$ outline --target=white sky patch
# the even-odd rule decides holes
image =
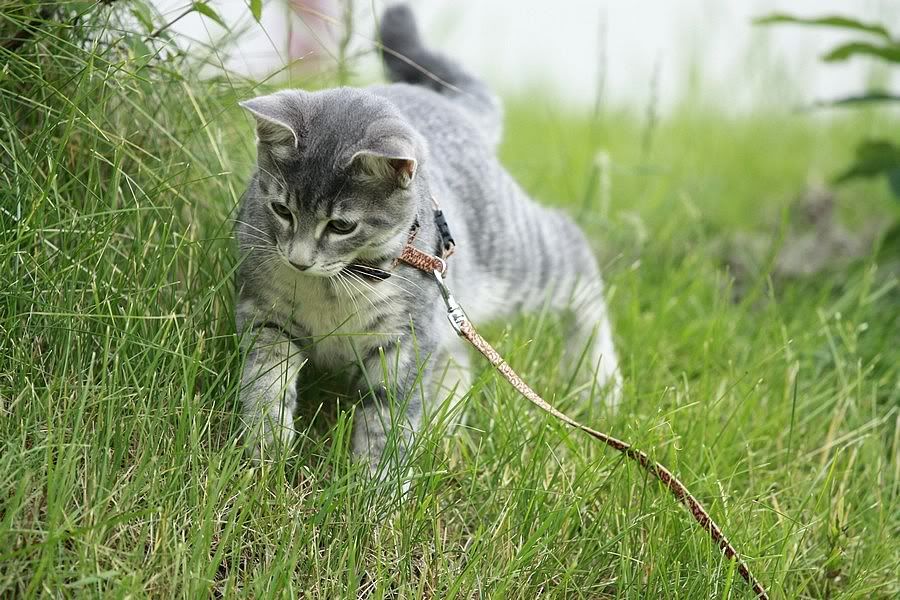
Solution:
[[[664,109],[690,93],[712,103],[739,110],[764,103],[794,106],[863,91],[873,78],[883,87],[891,84],[887,69],[877,70],[876,62],[858,59],[838,64],[822,64],[817,58],[838,43],[862,36],[837,30],[792,26],[753,27],[752,18],[776,11],[808,16],[847,14],[864,20],[881,21],[900,36],[900,4],[893,0],[644,0],[637,2],[622,0],[422,0],[412,2],[427,40],[479,73],[504,93],[526,93],[538,88],[571,105],[593,106],[599,93],[605,103],[645,106],[652,101]],[[316,38],[328,41],[335,26],[310,15],[305,24],[290,13],[285,2],[264,2],[262,24],[253,23],[245,0],[222,0],[211,3],[227,22],[248,28],[237,46],[217,57],[229,70],[264,79],[290,62],[289,31],[296,31],[294,50],[322,68],[333,64],[334,45],[324,51]],[[370,49],[376,23],[371,2],[356,0],[356,34],[349,50],[351,55]],[[172,28],[206,42],[221,35],[224,31],[209,19],[190,14]],[[381,75],[377,59],[370,54],[354,62],[354,72],[374,81]],[[185,7],[180,0],[157,0],[156,6],[172,17]],[[327,0],[315,0],[318,10],[340,17],[339,5]],[[306,41],[296,45],[297,34]],[[376,11],[386,4],[377,0]]]

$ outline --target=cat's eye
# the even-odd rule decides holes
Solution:
[[[289,208],[285,204],[277,202],[271,203],[271,207],[273,211],[276,215],[285,220],[292,221],[293,216]]]
[[[357,228],[357,223],[341,220],[331,220],[328,225],[329,230],[337,234],[346,235],[353,232]]]

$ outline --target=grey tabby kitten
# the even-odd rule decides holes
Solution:
[[[608,389],[612,403],[618,396],[619,374],[597,265],[590,247],[577,226],[562,213],[539,206],[524,193],[494,157],[503,119],[499,102],[483,83],[447,58],[423,47],[410,9],[397,5],[386,10],[381,25],[384,64],[393,84],[359,89],[341,88],[318,92],[287,90],[241,103],[257,121],[258,168],[244,197],[236,227],[240,253],[237,318],[246,353],[241,395],[251,452],[258,459],[270,445],[292,440],[297,377],[306,361],[331,371],[354,365],[362,400],[354,415],[352,449],[376,470],[391,434],[402,452],[422,423],[441,410],[451,410],[470,386],[470,355],[465,343],[453,332],[433,277],[395,262],[416,221],[420,226],[415,245],[437,255],[440,241],[432,213],[432,199],[438,199],[458,245],[446,275],[449,285],[475,325],[545,308],[570,309],[574,317],[573,352],[580,353],[588,343],[596,381]]]

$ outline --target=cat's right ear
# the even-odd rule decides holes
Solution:
[[[288,146],[293,149],[299,148],[301,141],[301,127],[304,96],[298,91],[284,91],[243,101],[238,104],[254,116],[257,126],[257,136],[259,143],[274,146]]]

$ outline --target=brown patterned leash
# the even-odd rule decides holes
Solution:
[[[521,378],[502,357],[476,330],[452,295],[443,278],[447,268],[445,260],[452,253],[455,245],[437,204],[434,200],[435,219],[442,241],[442,257],[433,256],[412,246],[419,227],[414,227],[406,245],[397,260],[434,276],[448,310],[448,318],[455,331],[481,353],[520,394],[533,404],[571,427],[580,430],[633,460],[662,483],[681,504],[686,507],[698,524],[705,530],[727,558],[736,561],[738,571],[760,600],[768,600],[768,593],[751,571],[748,565],[701,504],[678,478],[660,463],[652,459],[644,452],[619,439],[581,424],[548,403],[529,386]]]

